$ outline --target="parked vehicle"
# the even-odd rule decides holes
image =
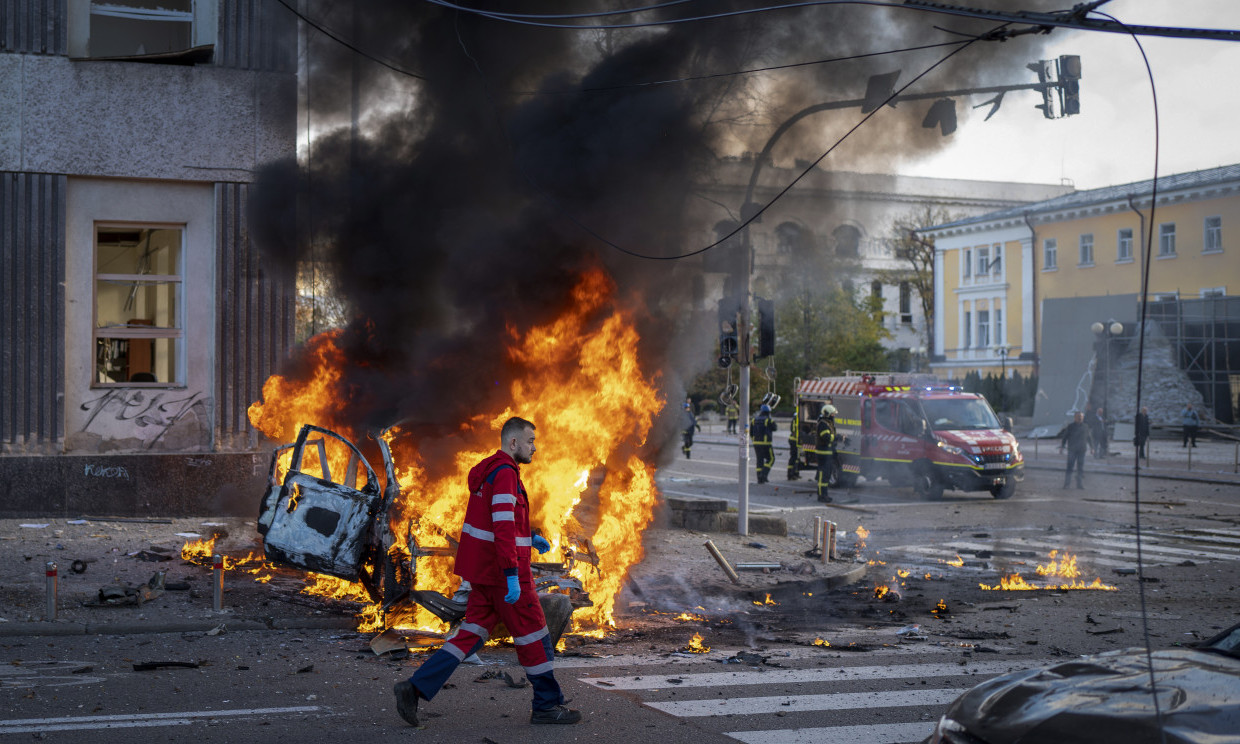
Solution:
[[[984,398],[928,376],[881,373],[851,373],[844,376],[795,381],[793,401],[798,410],[801,442],[812,442],[818,413],[829,400],[836,408],[836,454],[831,486],[851,487],[860,476],[870,480],[881,478],[897,486],[911,486],[923,498],[936,499],[948,488],[964,491],[988,491],[997,499],[1011,498],[1024,475],[1024,462],[1009,418],[1001,422]],[[799,466],[807,469],[816,467],[815,453],[802,447]]]
[[[1197,646],[1148,651],[1144,647],[1102,653],[996,677],[969,690],[953,702],[923,744],[1240,744],[1240,632],[1240,623]]]

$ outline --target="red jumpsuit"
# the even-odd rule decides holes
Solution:
[[[472,584],[464,618],[451,638],[417,670],[410,680],[423,699],[431,700],[462,660],[482,646],[498,623],[503,622],[513,638],[519,660],[534,690],[533,710],[549,710],[565,702],[553,674],[553,651],[542,608],[536,593],[530,568],[532,539],[529,521],[529,504],[516,461],[501,449],[473,467],[468,476],[470,495],[455,563],[455,573]],[[504,601],[508,575],[518,576],[521,597],[512,605]]]

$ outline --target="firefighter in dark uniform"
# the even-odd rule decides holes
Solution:
[[[766,483],[774,461],[773,444],[773,434],[777,427],[771,416],[771,410],[768,404],[762,404],[755,418],[751,422],[750,430],[757,459],[756,469],[758,484]]]
[[[816,428],[816,445],[815,450],[817,467],[816,476],[817,497],[818,501],[826,503],[833,502],[828,492],[828,488],[830,477],[834,464],[836,430],[835,425],[835,407],[827,402],[820,410]]]
[[[787,467],[787,480],[790,481],[800,480],[799,471],[799,438],[800,434],[799,425],[799,408],[794,410],[791,426],[788,439],[790,452]]]
[[[698,423],[690,402],[686,402],[683,407],[682,430],[682,451],[687,459],[691,459],[691,449],[693,445],[695,431],[700,431],[701,427]]]

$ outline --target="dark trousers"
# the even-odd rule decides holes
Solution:
[[[737,434],[737,428],[738,418],[727,418],[727,434]]]
[[[1076,469],[1076,482],[1078,487],[1083,487],[1083,469],[1086,453],[1086,449],[1068,449],[1067,462],[1065,473],[1064,486],[1065,488],[1069,485],[1074,466]]]
[[[1143,438],[1138,437],[1135,442],[1137,451],[1137,457],[1148,460],[1148,456],[1146,452],[1146,448],[1149,437]]]
[[[1183,430],[1183,446],[1187,446],[1191,440],[1192,446],[1197,446],[1196,440],[1199,427],[1198,425],[1184,425]]]
[[[769,474],[774,462],[774,457],[773,446],[769,443],[755,443],[754,448],[757,462],[756,466],[757,478],[759,483],[766,483],[768,479]]]
[[[520,596],[515,604],[504,602],[506,586],[473,584],[467,604],[466,615],[453,636],[421,665],[409,680],[423,699],[431,700],[443,686],[462,660],[482,647],[497,624],[502,621],[512,635],[518,658],[533,689],[533,710],[548,710],[565,702],[553,672],[554,652],[542,608],[533,584],[522,582]]]
[[[694,439],[694,428],[691,427],[684,430],[682,434],[683,439],[682,444],[682,450],[686,458],[689,458]]]
[[[787,480],[795,480],[799,479],[799,462],[798,445],[794,442],[790,442],[790,453],[787,468]]]
[[[816,484],[818,501],[827,502],[831,500],[829,494],[829,480],[834,464],[834,454],[817,454]]]

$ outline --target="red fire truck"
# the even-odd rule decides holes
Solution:
[[[836,461],[831,485],[853,486],[859,476],[871,480],[881,478],[896,486],[911,486],[922,498],[938,499],[945,488],[967,491],[988,491],[997,499],[1011,498],[1024,475],[1024,462],[1009,418],[1001,422],[984,397],[941,382],[931,376],[883,373],[850,373],[843,376],[795,381],[794,404],[799,414],[802,468],[816,468],[815,455],[811,452],[819,411],[829,400],[836,408]]]

